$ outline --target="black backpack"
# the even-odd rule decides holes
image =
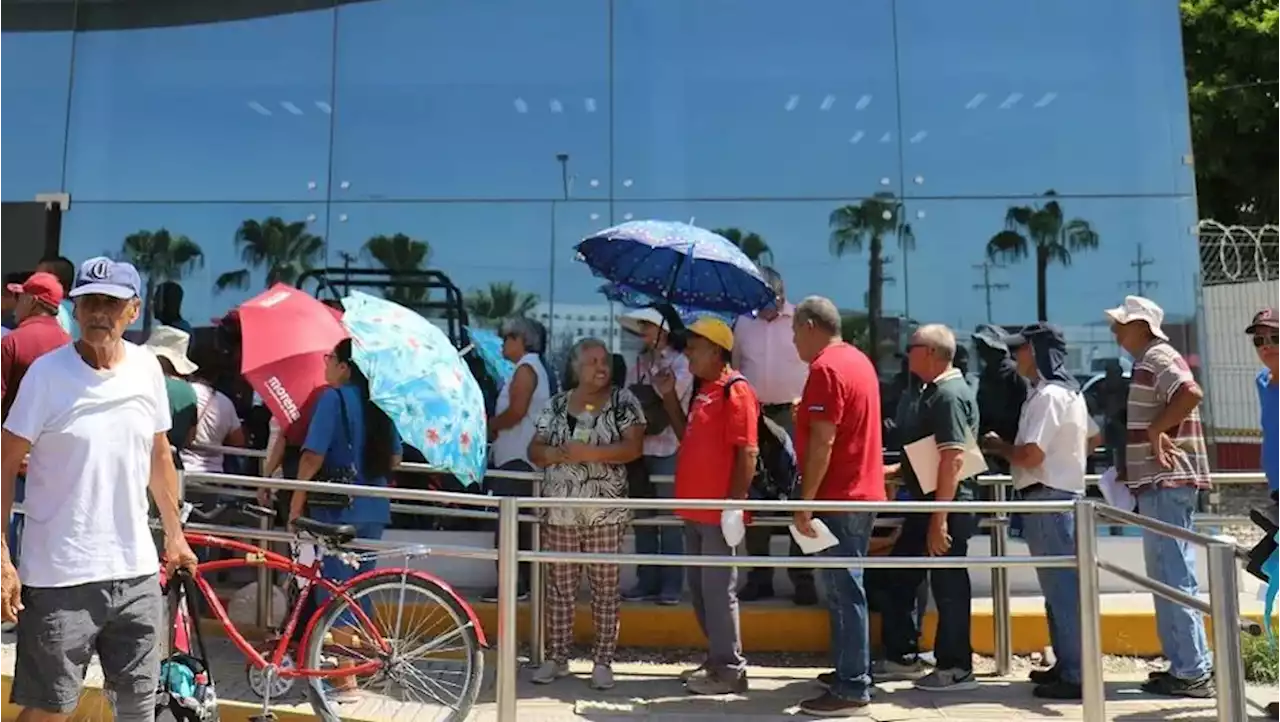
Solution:
[[[757,418],[758,450],[757,467],[748,492],[751,498],[762,500],[789,500],[795,493],[799,472],[797,458],[791,438],[785,429],[764,414],[763,407],[758,405]],[[727,382],[724,387],[724,396],[727,401],[732,385],[746,381],[745,377],[738,375]]]

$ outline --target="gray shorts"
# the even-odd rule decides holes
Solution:
[[[96,651],[104,674],[105,689],[116,708],[116,720],[154,720],[154,700],[163,648],[169,637],[160,633],[165,609],[157,575],[55,588],[22,588],[23,605],[18,630],[16,661],[10,701],[16,705],[62,714],[72,713],[80,701],[86,670]]]

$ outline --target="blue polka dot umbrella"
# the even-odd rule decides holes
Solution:
[[[576,245],[577,259],[587,264],[594,274],[612,283],[620,293],[630,293],[660,299],[679,307],[734,314],[755,312],[775,303],[774,294],[754,264],[728,240],[707,230],[684,223],[652,220],[628,222],[591,235]]]

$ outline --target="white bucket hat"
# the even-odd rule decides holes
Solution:
[[[191,361],[187,356],[190,340],[190,335],[181,329],[164,325],[154,327],[145,345],[156,357],[166,359],[171,363],[177,373],[184,376],[192,374],[198,369],[198,365]]]
[[[1164,317],[1164,313],[1160,306],[1145,297],[1130,295],[1125,298],[1123,304],[1115,308],[1107,309],[1105,313],[1109,320],[1117,324],[1124,325],[1132,322],[1141,321],[1147,324],[1152,334],[1165,341],[1169,340],[1161,325]]]
[[[643,308],[631,310],[620,316],[618,320],[623,329],[637,335],[644,335],[643,323],[649,323],[660,328],[666,328],[666,321],[662,314],[655,308]]]

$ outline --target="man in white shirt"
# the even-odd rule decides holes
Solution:
[[[763,266],[760,271],[775,293],[775,308],[762,311],[756,316],[740,315],[733,326],[735,341],[732,362],[756,391],[766,415],[793,436],[795,407],[803,392],[809,371],[808,364],[801,360],[794,346],[792,328],[795,306],[786,301],[784,282],[776,270]],[[740,601],[746,602],[773,597],[773,568],[762,567],[750,570],[746,583],[738,596]],[[818,602],[813,569],[788,568],[787,572],[795,590],[794,600],[797,605],[810,606]],[[786,534],[786,528],[754,525],[747,528],[746,549],[751,556],[768,556],[770,538],[774,532]],[[793,539],[789,555],[800,556],[801,552]]]
[[[96,257],[81,265],[72,292],[81,340],[40,357],[28,370],[0,434],[4,522],[11,514],[14,484],[22,459],[29,454],[20,576],[6,545],[0,558],[0,615],[6,621],[20,621],[11,700],[24,708],[19,721],[65,720],[75,709],[81,696],[87,659],[97,652],[117,721],[154,720],[154,700],[164,638],[158,557],[148,521],[148,489],[162,517],[167,564],[193,570],[197,560],[181,534],[176,471],[166,435],[171,425],[163,373],[154,355],[121,338],[140,313],[140,278],[133,265]]]
[[[1017,437],[1011,445],[992,432],[983,437],[985,448],[1009,461],[1016,491],[1023,500],[1050,501],[1076,500],[1085,492],[1084,475],[1088,451],[1089,419],[1086,403],[1076,381],[1066,368],[1066,343],[1060,331],[1049,324],[1037,323],[1003,339],[1014,355],[1018,372],[1034,384],[1020,413]],[[1035,697],[1050,699],[1080,699],[1080,665],[1081,661],[1078,575],[1074,569],[1042,568],[1036,569],[1045,598],[1051,641],[1058,662],[1052,669],[1032,671]],[[1073,513],[1023,514],[1023,535],[1032,556],[1071,555],[1075,553]]]

